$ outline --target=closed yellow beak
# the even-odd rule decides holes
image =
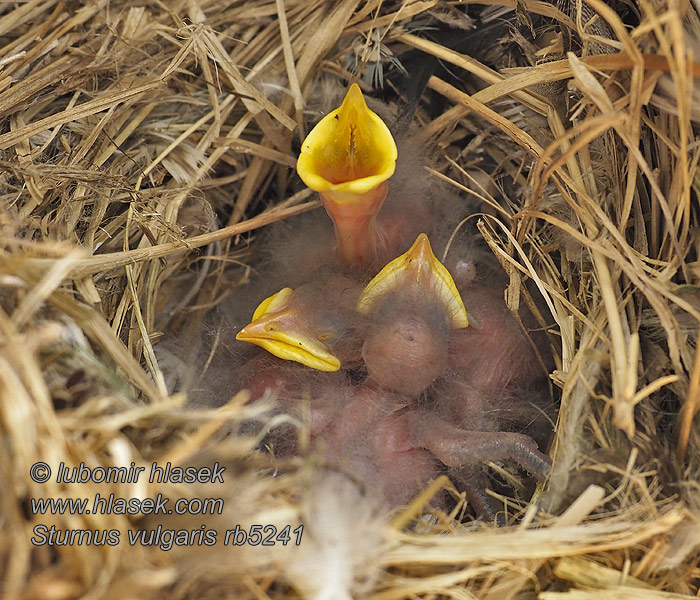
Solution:
[[[307,333],[309,326],[305,317],[289,303],[294,293],[291,288],[284,288],[263,301],[255,310],[252,322],[246,326],[236,335],[236,339],[258,345],[279,358],[294,361],[318,370],[330,372],[339,370],[341,365],[340,360],[332,354],[322,342]]]
[[[374,222],[388,191],[387,181],[394,173],[397,156],[397,148],[390,131],[381,118],[369,109],[358,85],[353,83],[340,107],[330,113],[317,124],[304,141],[297,163],[297,170],[301,178],[308,187],[320,193],[327,211],[334,221],[339,249],[342,258],[349,264],[366,263],[376,256],[376,243]]]
[[[386,294],[412,287],[420,289],[422,294],[431,293],[444,307],[453,328],[458,329],[468,327],[467,311],[450,273],[434,255],[427,234],[421,233],[408,251],[390,262],[370,281],[361,294],[357,304],[357,311],[365,315],[371,312],[377,300]]]

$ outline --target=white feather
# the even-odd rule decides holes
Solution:
[[[361,492],[356,483],[339,473],[325,471],[320,474],[308,492],[303,509],[304,532],[302,542],[297,548],[286,569],[288,578],[308,600],[347,600],[371,590],[379,574],[378,557],[385,544],[384,536],[385,524],[379,503]]]

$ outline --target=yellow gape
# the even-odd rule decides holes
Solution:
[[[304,140],[297,164],[297,170],[301,178],[308,187],[320,193],[326,209],[334,223],[340,256],[349,264],[365,264],[372,261],[376,254],[375,219],[388,192],[387,180],[393,175],[397,156],[397,148],[391,133],[380,117],[369,109],[357,84],[352,84],[341,106],[322,119]]]

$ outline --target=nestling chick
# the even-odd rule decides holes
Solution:
[[[422,150],[404,128],[398,133],[401,151],[397,162],[397,146],[389,129],[375,113],[369,109],[357,84],[352,84],[341,106],[324,117],[304,140],[297,164],[298,174],[307,186],[318,192],[335,227],[337,253],[346,267],[357,275],[372,277],[385,265],[408,248],[419,233],[424,232],[434,242],[444,243],[466,212],[464,202],[442,189],[437,193],[436,184],[427,175],[422,157]]]
[[[369,109],[357,84],[352,84],[341,106],[322,119],[304,141],[297,165],[298,173],[306,185],[319,192],[328,213],[334,223],[339,254],[347,264],[370,265],[377,256],[377,235],[375,225],[376,217],[388,193],[387,179],[393,175],[397,156],[397,148],[390,131],[381,119]]]
[[[538,450],[536,442],[525,434],[497,431],[508,424],[509,416],[523,409],[513,392],[513,384],[532,384],[543,377],[527,363],[536,363],[532,350],[503,302],[490,291],[480,287],[470,288],[467,305],[475,307],[480,327],[469,337],[468,313],[448,272],[433,255],[426,237],[420,236],[408,252],[385,267],[365,289],[358,302],[358,308],[369,313],[373,319],[362,349],[369,376],[367,384],[400,394],[409,408],[401,417],[401,427],[410,432],[410,447],[428,450],[447,467],[457,467],[475,473],[483,461],[513,460],[542,481],[549,471],[549,459]],[[481,485],[467,486],[469,494],[485,512],[489,505]],[[527,370],[524,375],[513,377],[507,375],[523,363]],[[526,410],[528,418],[532,418],[531,410]]]

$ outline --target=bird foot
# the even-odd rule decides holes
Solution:
[[[415,441],[431,453],[448,467],[460,467],[474,465],[488,461],[497,461],[511,460],[517,463],[540,481],[545,481],[551,469],[551,458],[539,451],[536,443],[531,437],[520,433],[492,431],[471,431],[458,428],[437,417],[422,412],[411,415],[415,421],[414,426]]]
[[[487,475],[481,467],[468,467],[451,470],[450,477],[460,489],[464,491],[466,498],[476,517],[486,522],[495,523],[499,526],[504,526],[506,521],[502,503],[487,492],[490,483]]]

